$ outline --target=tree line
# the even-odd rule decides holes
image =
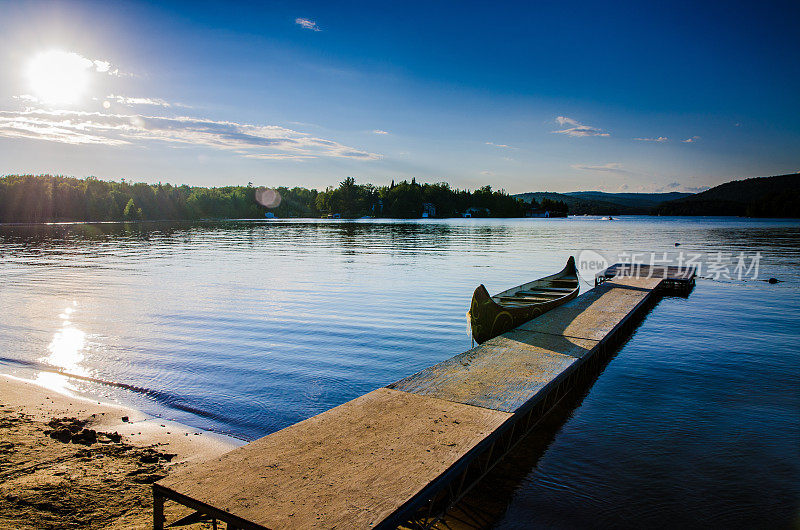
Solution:
[[[0,178],[0,222],[106,221],[228,219],[233,218],[263,218],[266,212],[271,212],[277,217],[314,217],[337,216],[351,218],[367,216],[389,218],[420,218],[424,211],[432,217],[455,217],[467,212],[474,217],[523,217],[530,210],[545,206],[554,211],[567,205],[529,203],[510,196],[503,190],[493,190],[489,185],[473,191],[453,189],[447,183],[419,184],[414,179],[380,187],[369,184],[358,184],[349,176],[337,186],[321,191],[299,187],[277,187],[279,201],[268,206],[257,202],[258,188],[251,186],[199,187],[186,185],[154,184],[104,181],[91,177],[83,179],[48,175],[11,175]]]
[[[352,177],[348,177],[335,188],[330,187],[318,194],[316,201],[317,210],[322,214],[339,214],[343,217],[352,218],[366,216],[396,218],[421,218],[425,212],[432,217],[457,217],[466,213],[473,217],[523,217],[533,208],[539,208],[539,204],[532,204],[511,196],[503,190],[494,190],[488,185],[472,191],[468,190],[452,189],[446,182],[418,184],[414,178],[397,183],[393,181],[389,186],[377,187],[370,184],[358,185]]]

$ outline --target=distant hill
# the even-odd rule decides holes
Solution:
[[[533,199],[540,203],[544,197],[553,200],[564,201],[568,206],[570,215],[622,215],[649,214],[653,208],[665,202],[690,196],[692,194],[675,192],[667,193],[608,193],[597,191],[560,193],[548,192],[531,192],[514,195],[528,202]]]
[[[725,183],[700,193],[659,204],[653,208],[653,214],[664,215],[742,216],[761,217],[784,217],[795,218],[800,217],[800,174],[789,174],[776,176],[752,178]]]
[[[609,193],[597,191],[581,191],[579,192],[570,192],[565,194],[588,200],[597,200],[630,207],[650,209],[662,203],[687,197],[692,195],[692,193],[679,192],[661,193]]]

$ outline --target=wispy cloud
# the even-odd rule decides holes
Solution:
[[[34,139],[69,144],[97,144],[110,146],[141,145],[151,141],[180,145],[189,145],[231,151],[243,157],[268,159],[289,159],[330,157],[360,160],[370,160],[381,159],[380,155],[352,148],[331,140],[320,138],[279,126],[246,124],[190,117],[166,117],[58,110],[28,109],[22,111],[0,111],[0,137]]]
[[[115,101],[118,103],[130,106],[135,105],[145,105],[165,107],[170,107],[173,105],[162,99],[158,98],[132,97],[111,94],[106,97],[107,100]]]
[[[690,193],[697,193],[708,190],[709,186],[688,187],[676,181],[654,189],[654,192],[659,193],[675,192],[678,191]]]
[[[682,140],[683,143],[694,143],[702,138],[699,136],[693,136],[686,139]]]
[[[110,62],[101,60],[93,60],[92,62],[94,66],[96,71],[102,73],[108,73],[112,72],[112,66]],[[118,69],[115,69],[113,75],[118,75]]]
[[[31,103],[38,103],[39,99],[35,96],[28,94],[22,94],[20,95],[16,95],[11,98],[26,102]]]
[[[89,70],[113,76],[126,75],[121,73],[119,69],[110,62],[105,60],[87,58],[80,54],[73,52],[69,52],[58,50],[49,50],[37,54],[29,65],[29,72],[38,68],[45,68],[50,67],[54,64],[67,65],[79,70]]]
[[[296,18],[294,22],[302,27],[302,28],[314,31],[322,31],[319,27],[316,22],[306,18]]]
[[[576,137],[583,137],[596,136],[607,137],[611,135],[601,129],[580,123],[574,119],[562,116],[558,116],[555,120],[562,129],[551,132]]]
[[[597,165],[575,164],[570,165],[573,169],[589,171],[616,172],[627,172],[620,163],[606,163],[608,164]]]
[[[516,149],[516,148],[506,144],[499,144],[492,142],[488,142],[488,141],[484,144],[491,146],[504,149]]]
[[[373,134],[383,135],[387,135],[390,134],[386,131],[377,129],[372,131]]]
[[[649,142],[667,142],[668,138],[666,137],[661,136],[652,138],[644,137],[640,137],[634,138],[635,140]]]

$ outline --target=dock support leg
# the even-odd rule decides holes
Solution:
[[[164,514],[164,506],[165,498],[161,494],[154,490],[153,493],[153,530],[163,530],[165,521]]]

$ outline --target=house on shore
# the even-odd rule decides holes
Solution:
[[[548,218],[552,216],[549,210],[535,209],[531,209],[525,212],[525,217],[532,218]]]
[[[480,217],[488,217],[490,213],[489,208],[475,207],[469,207],[461,216],[465,218]]]
[[[436,209],[433,203],[426,202],[422,204],[423,210],[421,216],[423,218],[431,218],[436,216]]]

